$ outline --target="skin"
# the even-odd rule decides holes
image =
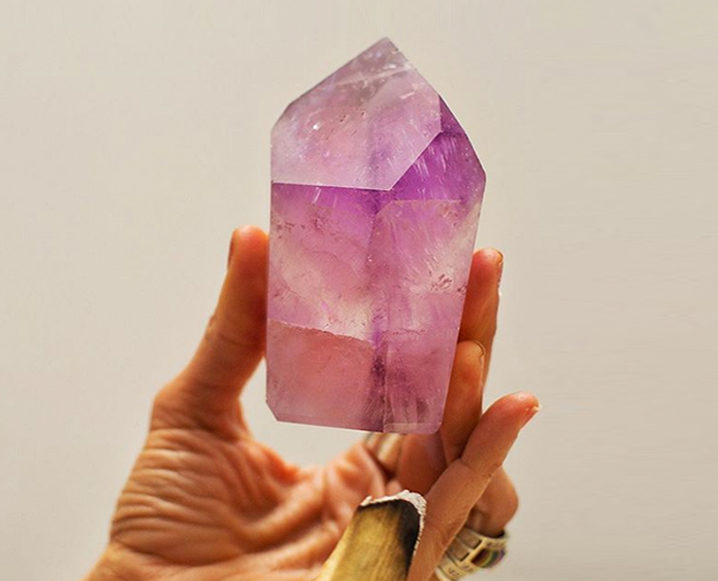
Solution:
[[[114,580],[231,581],[307,581],[314,578],[337,542],[357,506],[367,495],[380,496],[406,488],[423,493],[428,501],[425,529],[410,572],[409,581],[428,581],[443,552],[471,513],[471,526],[487,535],[498,535],[517,511],[517,495],[501,466],[520,430],[539,408],[535,397],[526,393],[507,394],[482,412],[482,397],[496,326],[502,256],[497,250],[483,249],[474,255],[443,424],[437,434],[404,436],[400,460],[394,473],[388,475],[360,441],[326,466],[301,468],[288,463],[252,436],[237,398],[263,356],[266,306],[268,241],[265,233],[251,225],[233,232],[227,272],[218,304],[196,353],[184,370],[155,396],[148,437],[118,501],[107,548],[84,581]]]

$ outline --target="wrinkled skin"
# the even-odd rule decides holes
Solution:
[[[368,495],[379,496],[406,488],[425,494],[428,505],[425,529],[410,572],[410,581],[430,580],[441,554],[472,511],[472,526],[487,535],[498,535],[516,511],[516,494],[501,465],[519,431],[539,407],[535,398],[525,392],[502,397],[482,414],[482,394],[495,330],[502,257],[496,250],[485,250],[475,253],[442,429],[437,434],[405,436],[395,473],[387,473],[360,441],[326,466],[302,468],[289,464],[252,437],[237,398],[263,355],[267,262],[267,235],[257,228],[247,227],[233,233],[228,269],[218,305],[196,354],[186,368],[155,396],[149,435],[118,502],[106,551],[85,579],[206,581],[227,580],[307,581],[314,578],[336,544],[358,503]]]

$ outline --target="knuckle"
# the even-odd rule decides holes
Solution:
[[[437,555],[440,555],[451,543],[463,524],[464,519],[453,517],[444,520],[443,522],[437,522],[433,520],[425,522],[425,530],[427,537],[432,539]]]
[[[152,403],[150,418],[150,429],[152,430],[169,426],[174,423],[178,414],[177,409],[177,395],[175,386],[172,384],[167,384],[154,395]]]
[[[253,321],[252,324],[248,324],[244,321],[240,320],[239,321],[229,320],[228,316],[219,316],[215,314],[210,319],[205,329],[203,340],[204,343],[211,346],[215,346],[220,349],[225,349],[247,351],[253,351],[261,347],[264,335],[263,329],[262,325]]]
[[[483,524],[493,530],[501,530],[510,522],[517,512],[519,505],[519,499],[515,489],[509,478],[504,476],[500,481],[492,482],[484,495],[477,504],[475,508],[483,515]]]
[[[503,516],[507,521],[512,519],[518,510],[519,504],[519,500],[516,492],[512,489],[510,493],[507,496],[505,503],[502,517]]]
[[[487,479],[490,480],[498,471],[502,466],[502,461],[498,460],[493,460],[488,462],[485,468],[485,474]]]
[[[169,415],[169,411],[166,402],[166,397],[160,390],[153,399],[150,417],[150,429],[155,429],[166,424]]]
[[[503,494],[501,499],[497,502],[495,507],[491,516],[493,521],[500,522],[502,526],[509,522],[515,515],[518,509],[519,501],[517,494],[513,487],[511,485]]]
[[[165,386],[156,393],[153,398],[152,403],[151,413],[152,417],[165,411],[167,407],[167,398],[168,400],[167,391],[167,386]]]
[[[519,506],[519,498],[515,489],[512,484],[507,492],[507,503],[509,518],[511,518],[515,515],[518,510]]]

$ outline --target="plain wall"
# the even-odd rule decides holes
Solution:
[[[489,399],[521,388],[535,391],[544,409],[522,435],[507,465],[519,489],[523,506],[511,527],[510,557],[490,576],[496,581],[714,580],[718,574],[716,480],[718,476],[716,370],[718,203],[716,194],[718,11],[715,2],[612,1],[297,1],[33,2],[0,0],[0,578],[10,580],[79,579],[104,546],[113,503],[142,443],[153,393],[184,364],[202,333],[221,283],[231,229],[246,222],[269,226],[269,129],[287,103],[379,38],[388,35],[444,97],[472,139],[489,176],[477,245],[500,247],[506,255],[500,328],[488,390]],[[355,432],[275,423],[264,403],[264,375],[260,369],[243,397],[256,435],[298,462],[324,461],[360,436]]]

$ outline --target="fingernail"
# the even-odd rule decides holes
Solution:
[[[540,403],[539,405],[535,406],[534,406],[528,410],[527,411],[522,424],[521,426],[522,428],[540,411],[541,407]]]
[[[230,266],[234,250],[235,242],[235,236],[236,230],[232,232],[229,249],[228,253],[227,264],[227,269]]]
[[[503,272],[504,260],[504,256],[500,251],[496,250],[496,252],[498,255],[498,260],[497,267],[498,273],[497,282],[497,286],[500,286],[502,276]]]
[[[484,346],[480,341],[472,339],[472,342],[476,344],[477,345],[479,349],[478,354],[478,360],[479,364],[483,364],[483,361],[485,357],[486,352],[486,348]]]

